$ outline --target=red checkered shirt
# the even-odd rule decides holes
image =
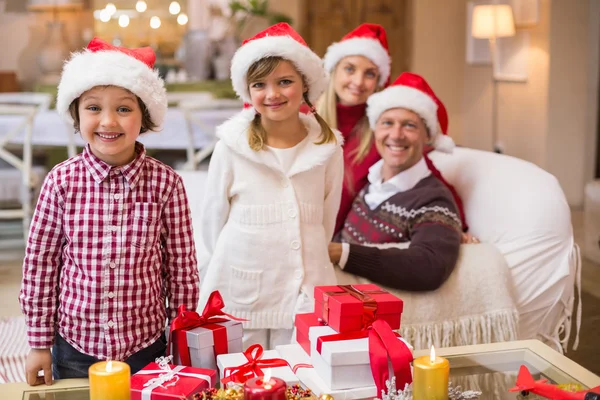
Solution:
[[[199,296],[199,279],[190,212],[182,180],[171,168],[146,155],[143,145],[136,143],[136,159],[125,166],[111,167],[94,156],[87,146],[80,154],[56,166],[45,179],[31,225],[24,262],[20,304],[27,323],[29,344],[33,348],[50,348],[56,332],[79,351],[100,359],[123,360],[157,340],[165,328],[167,317],[173,318],[179,304],[195,311]]]

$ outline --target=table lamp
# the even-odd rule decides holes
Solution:
[[[495,73],[496,67],[496,38],[515,36],[515,29],[512,6],[504,4],[495,4],[491,5],[476,5],[473,10],[471,33],[474,38],[489,39],[493,70],[492,79],[493,83],[492,104],[492,145],[495,152],[502,153],[501,149],[497,141],[497,81]]]

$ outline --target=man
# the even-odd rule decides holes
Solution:
[[[390,87],[369,97],[367,113],[377,149],[382,159],[370,168],[367,185],[356,197],[341,234],[341,243],[329,243],[330,260],[346,272],[392,288],[417,291],[434,290],[441,286],[453,271],[458,256],[461,239],[461,222],[457,207],[449,190],[428,168],[430,161],[423,154],[424,147],[428,144],[441,151],[451,151],[455,143],[447,135],[448,119],[446,109],[423,78],[415,74],[403,73]],[[383,248],[375,245],[389,245]]]

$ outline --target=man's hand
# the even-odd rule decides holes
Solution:
[[[330,260],[334,265],[338,265],[341,258],[342,250],[342,244],[340,243],[335,242],[331,242],[328,247],[328,251],[330,259]]]
[[[40,385],[44,383],[49,386],[53,383],[52,376],[52,357],[50,349],[31,349],[27,357],[26,364],[26,379],[28,384],[32,386]],[[38,376],[38,371],[43,371],[44,375],[42,376]]]
[[[476,244],[480,243],[479,239],[469,233],[462,233],[461,238],[461,244]]]

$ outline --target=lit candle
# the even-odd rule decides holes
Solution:
[[[285,381],[279,378],[269,376],[270,374],[268,369],[266,376],[252,378],[245,382],[244,387],[244,400],[286,400],[286,389],[287,387]]]
[[[90,400],[100,400],[110,398],[112,400],[130,400],[130,369],[129,365],[123,362],[115,361],[103,361],[93,364],[89,369]]]
[[[447,359],[440,357],[436,357],[433,345],[429,356],[423,356],[418,358],[413,361],[413,400],[448,400],[449,363]]]

